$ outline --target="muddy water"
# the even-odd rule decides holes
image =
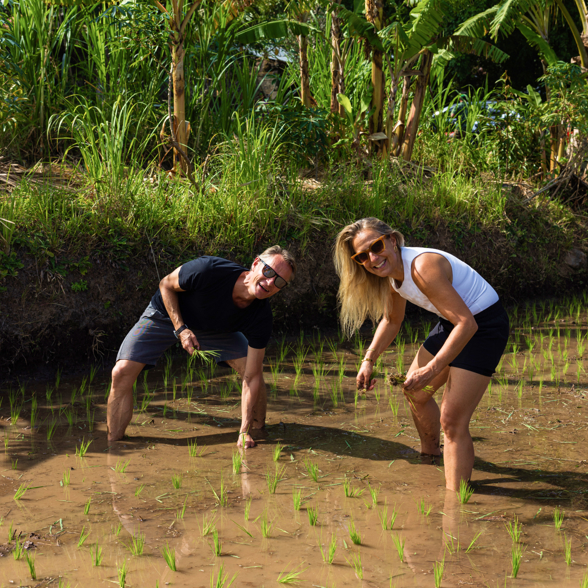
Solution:
[[[348,343],[318,338],[282,342],[268,353],[268,435],[244,455],[240,473],[233,473],[233,459],[240,415],[239,393],[233,374],[227,370],[187,365],[183,359],[165,362],[138,382],[135,414],[126,439],[114,453],[106,451],[105,396],[108,384],[106,373],[70,379],[4,390],[0,414],[5,449],[0,482],[0,586],[106,586],[120,583],[119,571],[124,565],[127,586],[216,586],[221,565],[226,587],[236,574],[233,586],[275,586],[287,579],[305,586],[435,586],[434,569],[444,562],[441,586],[579,586],[588,565],[588,471],[586,315],[553,319],[544,308],[543,321],[528,310],[519,313],[507,354],[472,420],[477,458],[473,475],[474,494],[466,505],[445,490],[442,464],[421,462],[417,433],[400,390],[383,383],[387,371],[408,366],[428,325],[403,333],[405,345],[392,347],[382,360],[376,394],[355,396],[355,368],[369,341],[357,338]],[[523,532],[514,546],[523,550],[517,579],[511,578],[513,541],[506,528],[518,520]],[[161,552],[167,547],[175,554],[177,572],[168,567]],[[143,555],[132,555],[129,545],[144,538]],[[75,455],[83,440],[93,440],[84,458]],[[553,524],[556,507],[565,513],[560,530]],[[17,537],[25,548],[21,559],[14,559]],[[32,579],[25,555],[34,561],[36,580]],[[566,564],[565,543],[571,541],[571,563]],[[20,486],[29,487],[19,501],[13,498]],[[331,564],[325,562],[332,541],[335,548]],[[214,553],[214,529],[218,536],[220,555]],[[299,511],[293,505],[296,492],[302,497]],[[309,513],[318,512],[316,524],[310,525]],[[353,530],[361,537],[358,545],[352,541]],[[277,473],[275,492],[268,486]],[[278,444],[284,447],[274,461]],[[100,566],[94,560],[101,549]],[[88,535],[80,547],[80,535]]]

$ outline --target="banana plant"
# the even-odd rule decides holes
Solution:
[[[348,134],[332,145],[335,148],[346,143],[349,143],[358,160],[367,156],[368,152],[362,148],[361,141],[361,137],[370,133],[363,131],[366,115],[369,116],[370,112],[370,97],[368,93],[361,96],[359,107],[354,111],[350,99],[345,95],[340,92],[337,96],[337,100],[342,107],[347,122]]]

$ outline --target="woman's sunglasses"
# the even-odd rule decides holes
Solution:
[[[361,265],[363,265],[369,258],[369,253],[371,252],[375,254],[378,254],[385,249],[385,244],[384,240],[389,236],[386,234],[380,237],[371,243],[368,249],[354,254],[351,257],[354,261]]]
[[[288,283],[285,279],[278,275],[276,271],[272,267],[268,265],[262,260],[264,266],[262,270],[263,276],[269,279],[275,277],[274,283],[277,288],[280,289],[284,288]]]

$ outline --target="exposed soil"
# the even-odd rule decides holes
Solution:
[[[126,563],[126,586],[208,586],[221,565],[237,587],[276,585],[280,574],[300,571],[301,586],[435,586],[434,567],[444,560],[443,586],[578,586],[588,563],[588,438],[587,425],[588,381],[585,368],[586,313],[580,318],[534,325],[514,333],[500,367],[473,418],[471,429],[477,455],[472,481],[475,492],[467,504],[460,504],[454,493],[446,492],[442,465],[420,458],[418,436],[399,388],[385,385],[385,372],[408,365],[417,348],[408,344],[401,355],[397,346],[385,353],[377,388],[366,397],[355,394],[355,367],[366,343],[357,338],[349,349],[314,338],[314,349],[299,363],[311,342],[292,344],[282,360],[279,345],[266,368],[269,396],[267,437],[245,453],[241,474],[232,472],[240,416],[239,387],[229,370],[189,372],[185,361],[163,363],[138,381],[136,411],[127,437],[114,452],[106,451],[104,398],[109,382],[99,375],[62,379],[56,390],[54,381],[4,389],[0,424],[5,440],[4,468],[0,482],[1,546],[0,585],[47,586],[103,586],[119,583],[118,569]],[[31,580],[26,561],[13,559],[18,536],[35,563],[37,580]],[[202,536],[206,522],[213,521],[222,545],[218,558],[212,553],[213,533]],[[132,556],[127,546],[141,534],[146,538],[143,556]],[[161,553],[166,544],[175,551],[177,572],[169,570]],[[517,579],[512,579],[511,549],[523,549]],[[517,520],[523,526],[520,538],[513,542],[506,528]],[[332,537],[336,545],[332,566],[322,561]],[[393,529],[382,529],[381,518],[396,512]],[[84,459],[75,455],[83,440],[93,440]],[[33,393],[39,405],[33,430],[30,426]],[[553,523],[556,506],[565,514],[559,531]],[[317,526],[309,525],[309,509],[319,509]],[[299,511],[293,507],[293,493],[300,491],[303,501]],[[101,566],[91,563],[97,546],[103,550]],[[20,501],[12,498],[21,485],[30,486]],[[277,473],[279,481],[273,494],[267,482]],[[565,562],[565,542],[571,542],[571,563]],[[354,546],[350,534],[354,526],[362,542]],[[272,527],[267,538],[261,536],[264,519]],[[277,462],[272,459],[279,442],[284,446]],[[180,488],[174,488],[171,477],[180,476]],[[55,421],[56,429],[49,443],[48,430]],[[311,464],[317,464],[316,481],[312,479]],[[78,548],[81,532],[90,534]],[[401,562],[394,539],[400,540]],[[23,406],[17,416],[11,407]],[[221,505],[223,487],[227,504]]]

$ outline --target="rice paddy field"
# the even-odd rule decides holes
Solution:
[[[349,340],[317,331],[277,340],[267,354],[265,372],[268,396],[267,430],[255,448],[239,454],[236,444],[240,418],[240,384],[231,371],[170,356],[137,380],[134,418],[123,441],[109,451],[106,442],[106,401],[109,391],[109,372],[93,366],[86,374],[67,377],[59,372],[51,382],[4,385],[1,396],[0,423],[4,449],[0,482],[0,586],[62,587],[125,586],[251,587],[289,585],[324,587],[446,587],[469,586],[588,587],[588,374],[588,295],[510,308],[512,338],[498,370],[470,425],[477,456],[471,483],[458,493],[446,491],[442,463],[421,459],[417,433],[400,387],[387,384],[387,375],[405,371],[433,323],[433,316],[405,325],[397,340],[378,362],[378,385],[367,396],[356,392],[355,373],[370,339],[368,334]]]

